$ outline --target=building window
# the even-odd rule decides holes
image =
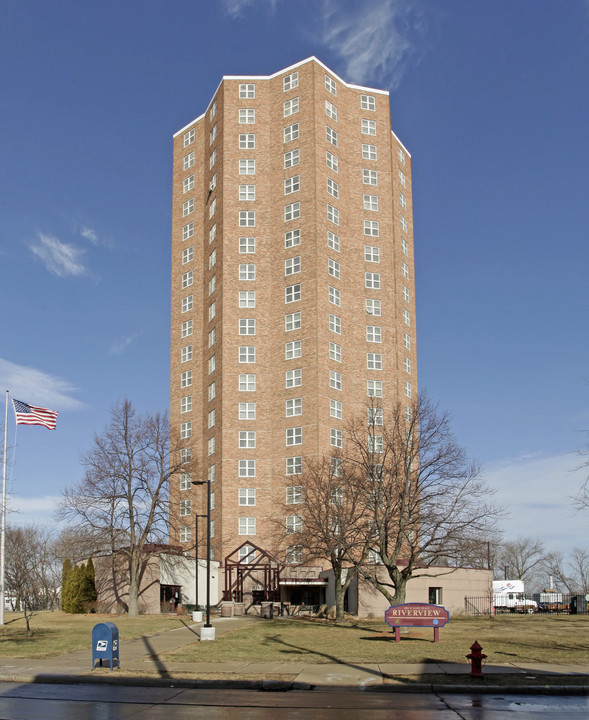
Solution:
[[[338,146],[338,136],[337,132],[328,126],[326,126],[326,140],[330,143],[336,147]]]
[[[182,288],[184,289],[192,285],[193,283],[193,272],[192,270],[187,272],[182,275]]]
[[[284,102],[283,107],[283,116],[287,117],[298,112],[299,110],[299,98],[297,97]]]
[[[410,326],[411,322],[410,321],[410,315],[408,310],[407,309],[403,309],[402,311],[403,321],[406,325]]]
[[[400,216],[400,223],[402,231],[406,233],[408,232],[408,224],[406,219],[404,216]]]
[[[365,261],[368,262],[380,263],[380,248],[373,246],[365,246],[364,251],[365,249]]]
[[[248,459],[238,460],[238,473],[239,477],[255,477],[256,473],[256,461]]]
[[[375,237],[379,236],[379,221],[364,220],[364,235]]]
[[[194,246],[188,246],[190,247],[184,249],[182,252],[182,264],[186,264],[192,261],[194,256]]]
[[[363,184],[374,185],[374,186],[378,185],[378,175],[376,170],[362,169],[363,177]]]
[[[382,331],[381,327],[377,326],[366,326],[366,341],[369,342],[382,343]]]
[[[329,330],[337,334],[341,334],[341,318],[330,313],[329,318]]]
[[[215,371],[216,367],[216,355],[213,355],[209,358],[208,363],[208,373],[209,375],[213,373]]]
[[[285,288],[285,302],[286,304],[298,301],[301,299],[301,284],[299,283]]]
[[[403,345],[405,349],[410,350],[411,348],[411,339],[409,335],[405,332],[403,332]]]
[[[251,364],[256,362],[256,346],[239,346],[239,354],[238,352],[239,359],[239,363],[244,364]]]
[[[239,124],[251,124],[255,123],[255,109],[248,109],[240,108],[239,111]]]
[[[255,237],[239,237],[239,254],[254,254],[256,250],[256,241]]]
[[[338,183],[334,181],[330,178],[327,178],[327,192],[335,198],[339,198],[339,187]]]
[[[327,203],[327,216],[328,220],[339,226],[340,220],[339,210]]]
[[[239,185],[239,201],[255,201],[255,185]]]
[[[288,390],[288,388],[297,387],[302,385],[302,369],[294,369],[286,371],[285,376],[285,386]]]
[[[181,375],[181,388],[183,388],[188,387],[192,385],[192,370],[187,370],[189,371],[182,372]]]
[[[208,344],[209,348],[213,346],[216,340],[216,327],[214,327],[209,331],[208,340]]]
[[[331,360],[338,362],[342,362],[342,354],[340,345],[332,342],[329,342],[329,356]]]
[[[408,255],[409,246],[408,245],[407,241],[403,238],[401,238],[401,250],[403,254]]]
[[[328,257],[328,274],[340,280],[340,264],[334,260]]]
[[[329,302],[337,306],[341,306],[341,293],[339,289],[329,286],[328,291],[328,296]]]
[[[239,211],[239,227],[255,227],[255,211]]]
[[[330,428],[330,444],[335,447],[339,447],[339,448],[343,447],[343,431],[335,428]]]
[[[297,71],[288,75],[283,78],[283,91],[287,91],[293,89],[298,86],[299,82],[299,75]]]
[[[383,426],[383,408],[368,408],[368,424],[372,426]]]
[[[410,296],[408,288],[404,285],[402,287],[402,295],[403,299],[407,302],[409,302],[410,298]]]
[[[327,167],[337,173],[339,168],[339,162],[337,157],[328,151],[326,151],[326,163]]]
[[[210,154],[209,165],[209,169],[213,168],[216,162],[217,158],[217,151],[216,146]]]
[[[193,332],[193,323],[192,319],[187,321],[183,322],[181,326],[181,336],[182,338],[190,336]]]
[[[182,233],[182,237],[183,241],[188,239],[194,235],[194,222],[191,222],[183,226]]]
[[[410,382],[406,381],[405,380],[404,387],[404,392],[406,397],[411,398],[412,396],[412,386]]]
[[[342,419],[342,402],[336,400],[330,399],[330,416],[338,419]]]
[[[216,398],[216,385],[215,381],[214,381],[209,384],[208,389],[208,400],[209,402]]]
[[[369,434],[367,440],[367,451],[371,453],[377,453],[379,454],[383,452],[384,448],[383,436]]]
[[[341,373],[334,371],[330,371],[330,388],[342,391],[342,377]]]
[[[240,318],[239,321],[239,335],[256,335],[256,320],[253,318]]]
[[[216,301],[213,301],[209,306],[209,310],[208,314],[209,322],[213,320],[215,318],[216,314]]]
[[[400,163],[404,165],[405,165],[406,160],[405,159],[405,153],[402,148],[398,148],[398,158]]]
[[[255,308],[256,304],[255,291],[239,291],[239,308]]]
[[[295,123],[291,125],[284,128],[284,142],[288,142],[299,138],[299,123]]]
[[[239,280],[248,281],[254,281],[256,277],[256,268],[255,264],[239,264]]]
[[[181,362],[186,362],[191,360],[193,351],[192,345],[190,345],[182,347],[181,352]]]
[[[289,221],[300,218],[300,202],[296,202],[285,206],[284,211],[284,220]]]
[[[286,446],[298,445],[302,444],[302,427],[296,427],[292,428],[286,428]]]
[[[239,98],[244,98],[251,99],[255,98],[255,84],[239,84]]]
[[[286,516],[286,533],[289,534],[299,533],[302,532],[302,520],[300,516],[292,515],[294,516]]]
[[[209,280],[208,291],[209,296],[215,291],[216,287],[216,275],[213,275],[211,279]]]
[[[256,506],[256,488],[239,488],[238,495],[238,501],[240,506]]]
[[[297,175],[290,178],[286,178],[284,181],[284,194],[287,195],[296,192],[300,190],[300,177],[301,176]]]
[[[184,148],[193,142],[194,142],[195,138],[195,128],[192,128],[184,134]]]
[[[179,504],[179,516],[187,516],[191,514],[191,502],[190,498],[185,500],[181,500]]]
[[[299,486],[286,486],[286,504],[288,505],[301,504],[303,500],[303,491],[302,486],[298,485]],[[286,473],[289,474],[300,474],[300,469],[298,473]],[[298,460],[301,458],[290,458],[293,460]]]
[[[182,213],[183,217],[187,215],[192,213],[194,210],[194,199],[191,198],[183,203],[183,209]]]
[[[286,408],[285,412],[287,417],[302,415],[302,398],[295,398],[293,399],[286,400]]]
[[[406,177],[404,173],[400,170],[398,172],[399,181],[402,187],[406,187]]]
[[[373,120],[361,119],[361,130],[362,134],[365,134],[375,136],[376,134],[376,122]]]
[[[215,123],[210,132],[210,146],[214,142],[217,136],[217,130],[218,132],[217,124]]]
[[[192,433],[192,421],[188,421],[181,424],[180,429],[180,439],[187,439],[191,437]]]
[[[368,397],[383,397],[383,390],[382,381],[376,380],[367,380],[367,393]]]
[[[400,193],[399,199],[401,208],[405,210],[407,209],[407,201],[406,196],[402,193]]]
[[[248,392],[254,392],[256,389],[256,374],[239,374],[239,391]]]
[[[379,316],[381,315],[381,301],[373,299],[366,299],[365,303],[366,307],[366,312],[368,315]]]
[[[255,175],[255,159],[239,159],[239,175]]]
[[[377,148],[375,145],[367,144],[362,144],[362,159],[372,160],[377,161]]]
[[[255,134],[251,133],[246,133],[242,134],[239,134],[239,149],[255,149]]]
[[[238,416],[239,420],[256,420],[256,402],[242,402],[238,404],[239,409],[238,412]]]
[[[288,248],[299,245],[301,241],[301,232],[299,228],[294,230],[288,231],[285,234],[285,248],[289,249]]]
[[[337,107],[331,103],[327,100],[325,102],[325,112],[328,117],[336,121],[337,121]]]
[[[378,371],[382,370],[382,354],[378,353],[367,353],[367,369],[372,370],[378,370]]]
[[[194,187],[194,175],[190,175],[190,176],[184,179],[183,182],[183,193],[185,193],[193,189]]]
[[[238,535],[256,535],[256,518],[247,517],[245,518],[239,518],[238,523]]]
[[[215,249],[210,253],[209,258],[208,264],[209,266],[209,271],[213,268],[216,263],[216,249]]]
[[[340,253],[340,240],[339,236],[329,230],[327,234],[328,240],[328,247]]]
[[[213,409],[209,411],[208,416],[208,429],[210,429],[215,426],[216,420],[216,413],[215,409]]]
[[[192,152],[184,156],[183,161],[183,169],[186,170],[193,166],[195,163],[195,153],[193,150]]]
[[[369,289],[380,289],[380,274],[378,273],[365,272],[365,287]]]
[[[325,77],[325,86],[328,91],[334,95],[337,95],[337,87],[335,81],[330,77],[326,74]]]
[[[370,95],[361,95],[361,109],[363,110],[376,111],[375,97]]]
[[[296,330],[301,328],[301,312],[285,314],[285,332]]]
[[[190,473],[182,473],[180,476],[179,487],[180,491],[185,491],[190,489],[192,477]]]
[[[296,257],[285,260],[285,276],[286,276],[302,272],[301,271],[301,260],[300,256],[296,256]]]
[[[300,149],[296,149],[291,151],[284,154],[284,168],[286,169],[299,164],[300,162]]]
[[[298,475],[302,473],[302,456],[292,457],[286,458],[286,475]]]
[[[181,543],[185,543],[190,542],[191,538],[191,528],[186,526],[181,526],[179,530],[179,540]]]
[[[182,301],[181,312],[184,313],[191,311],[193,308],[193,295],[190,295],[183,298],[182,297]]]
[[[378,206],[378,196],[365,194],[363,196],[363,206],[365,210],[372,211],[378,211],[379,207]]]
[[[211,244],[216,239],[217,229],[217,225],[215,222],[211,227],[209,231],[209,244]]]
[[[207,451],[209,456],[213,455],[215,453],[216,445],[216,440],[214,436],[208,440],[208,447]]]
[[[215,464],[213,464],[208,467],[207,475],[209,482],[214,482],[216,479],[216,468]]]
[[[285,359],[289,360],[301,357],[302,353],[302,340],[297,340],[285,343]]]
[[[409,374],[411,374],[412,370],[411,361],[408,357],[404,357],[404,370]]]

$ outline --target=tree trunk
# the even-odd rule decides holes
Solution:
[[[134,618],[138,617],[138,591],[137,582],[130,578],[128,597],[128,616]]]

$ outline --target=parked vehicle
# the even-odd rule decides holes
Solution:
[[[526,598],[524,584],[523,580],[504,580],[500,581],[493,581],[493,604],[496,612],[527,613],[531,614],[538,611],[538,603],[531,599]]]
[[[544,592],[533,595],[535,601],[536,600],[538,604],[538,609],[540,612],[555,613],[569,613],[569,597],[557,592]]]

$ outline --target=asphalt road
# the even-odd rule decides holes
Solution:
[[[561,697],[537,695],[502,695],[414,694],[352,690],[267,692],[251,690],[152,688],[89,684],[85,685],[0,683],[0,720],[161,720],[199,720],[285,719],[349,720],[359,718],[363,720],[526,720],[551,720],[556,717],[571,720],[586,720],[589,716],[589,697]]]

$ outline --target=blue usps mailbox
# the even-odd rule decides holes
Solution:
[[[92,669],[94,669],[96,660],[99,660],[102,667],[102,660],[108,660],[112,672],[114,661],[120,669],[119,654],[119,633],[118,628],[114,623],[108,622],[96,624],[93,628],[92,633]]]

